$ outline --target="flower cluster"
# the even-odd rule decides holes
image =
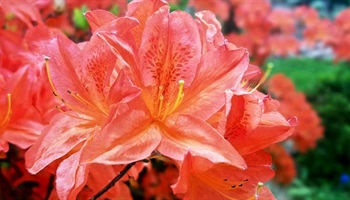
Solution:
[[[183,11],[170,12],[167,2],[159,0],[135,0],[130,3],[124,16],[118,17],[107,11],[101,10],[88,11],[85,15],[93,31],[90,40],[79,43],[72,42],[63,32],[48,26],[38,18],[35,24],[28,22],[25,37],[18,40],[11,40],[12,35],[5,30],[0,34],[9,45],[1,46],[2,65],[0,73],[1,127],[0,131],[1,150],[3,154],[7,152],[9,143],[27,150],[24,158],[27,170],[34,175],[44,170],[56,175],[55,185],[50,198],[69,199],[83,198],[84,194],[96,193],[126,166],[132,169],[114,187],[104,194],[104,198],[132,198],[125,181],[131,185],[138,178],[147,160],[167,160],[177,169],[177,173],[171,175],[173,181],[163,184],[178,197],[186,199],[274,199],[273,195],[263,183],[275,176],[271,166],[271,156],[262,150],[272,144],[282,141],[291,135],[296,119],[287,120],[278,112],[279,102],[256,90],[261,82],[255,88],[248,87],[248,80],[260,73],[259,68],[249,64],[249,56],[246,50],[226,41],[222,33],[220,24],[213,13],[206,11],[196,13],[195,18]],[[14,11],[22,21],[31,21],[33,16],[24,14],[24,10]],[[23,41],[17,46],[14,41]]]
[[[298,126],[294,129],[294,133],[290,139],[292,139],[295,147],[300,152],[304,153],[311,148],[315,148],[318,140],[322,138],[324,130],[319,117],[317,113],[307,101],[304,93],[298,92],[295,88],[293,82],[289,78],[282,74],[275,74],[269,81],[269,86],[268,91],[272,93],[279,101],[281,105],[279,111],[286,117],[290,116],[294,116],[298,117]]]

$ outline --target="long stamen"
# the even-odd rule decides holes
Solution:
[[[266,72],[265,73],[262,78],[261,78],[259,82],[250,92],[254,92],[262,83],[264,83],[271,72],[273,67],[273,64],[272,63],[268,63]]]
[[[81,102],[94,108],[96,107],[88,101],[82,97],[77,93],[75,92],[71,92],[69,89],[67,92],[76,99]]]
[[[48,79],[48,80],[53,91],[54,97],[55,95],[58,99],[62,100],[62,99],[59,95],[52,81],[51,76],[50,70],[49,67],[49,59],[50,59],[49,57],[45,57],[45,63]]]
[[[4,125],[10,120],[12,112],[12,105],[11,94],[7,94],[7,100],[8,102],[7,107],[7,111],[4,119],[1,121],[0,126],[3,126]]]
[[[179,83],[179,88],[176,100],[174,105],[171,111],[169,112],[171,113],[179,106],[184,96],[183,92],[184,82],[185,84],[184,80],[180,80]]]

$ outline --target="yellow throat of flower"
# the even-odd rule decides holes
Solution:
[[[155,118],[159,120],[163,120],[170,114],[176,110],[181,103],[183,99],[184,95],[183,89],[185,84],[184,80],[180,80],[178,83],[178,92],[174,103],[166,99],[165,99],[164,95],[166,91],[165,91],[163,86],[159,86],[158,89],[158,93],[156,101],[156,105],[159,105],[155,108],[157,109],[157,113]]]

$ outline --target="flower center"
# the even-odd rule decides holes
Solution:
[[[178,92],[174,103],[171,102],[171,94],[166,100],[165,95],[167,92],[164,88],[163,86],[159,86],[158,89],[158,93],[156,103],[156,111],[157,113],[155,118],[159,120],[164,120],[166,117],[167,116],[176,110],[181,103],[183,99],[184,95],[183,89],[184,87],[184,80],[180,80],[178,83]]]
[[[0,122],[0,126],[1,128],[6,126],[10,120],[11,119],[12,111],[12,107],[11,94],[7,94],[7,109],[4,119],[3,118]]]

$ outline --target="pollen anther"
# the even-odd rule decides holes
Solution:
[[[158,91],[157,103],[158,107],[157,112],[157,118],[161,120],[164,120],[168,114],[169,114],[176,110],[181,103],[182,100],[184,96],[183,87],[184,89],[184,80],[181,80],[177,83],[179,83],[179,87],[175,102],[173,105],[170,101],[167,101],[170,99],[165,99],[164,95],[164,88],[161,86],[159,86]]]
[[[176,100],[174,105],[171,111],[169,112],[171,113],[179,106],[184,96],[183,90],[184,86],[184,82],[185,84],[184,80],[181,80],[177,83],[179,83],[179,88]]]

